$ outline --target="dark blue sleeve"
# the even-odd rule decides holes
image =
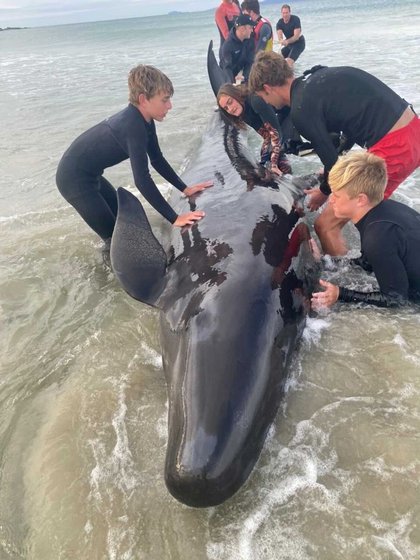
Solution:
[[[135,130],[127,139],[127,146],[135,184],[141,193],[154,209],[170,222],[174,223],[178,216],[177,214],[164,198],[150,175],[148,164],[148,147],[147,134],[145,130],[140,134]]]
[[[299,133],[311,143],[317,154],[324,166],[326,171],[330,171],[338,159],[337,150],[327,129],[325,121],[321,112],[315,107],[309,107],[307,102],[305,107],[301,106],[292,112],[292,121]]]
[[[153,135],[149,138],[148,153],[152,165],[156,171],[172,185],[182,192],[187,186],[176,173],[164,157],[161,151],[156,133],[154,121],[152,124],[153,128]]]
[[[249,95],[249,101],[252,108],[259,116],[264,123],[268,123],[275,129],[279,130],[279,121],[276,113],[273,107],[265,102],[262,98],[256,95]]]
[[[248,81],[249,76],[252,65],[254,61],[255,53],[255,47],[254,40],[252,39],[248,39],[246,45],[245,58],[243,68],[243,75],[245,79],[245,81]]]
[[[233,60],[232,53],[229,40],[223,43],[221,54],[220,66],[225,72],[231,83],[233,83],[235,78],[233,67]]]

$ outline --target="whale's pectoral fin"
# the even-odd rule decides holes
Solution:
[[[151,228],[145,212],[139,200],[132,194],[124,188],[119,188],[117,192],[118,200],[118,213],[111,244],[111,262],[114,273],[127,293],[134,298],[150,305],[155,305],[156,301],[164,288],[167,261],[165,252],[161,245],[154,235]]]

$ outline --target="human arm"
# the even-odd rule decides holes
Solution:
[[[215,21],[218,28],[224,39],[226,40],[229,34],[229,29],[226,21],[225,14],[223,9],[223,5],[218,7],[215,13]]]
[[[153,143],[152,141],[148,152],[154,154],[153,158],[151,162],[156,171],[169,182],[184,194],[189,197],[198,193],[213,185],[213,181],[209,181],[198,183],[188,187],[186,185],[176,173],[164,157],[158,144],[156,135]]]
[[[309,141],[324,165],[324,171],[319,188],[310,189],[303,191],[309,196],[308,208],[313,212],[323,205],[331,192],[328,182],[328,177],[329,171],[338,159],[337,150],[322,118],[318,118],[314,110],[312,120],[309,116],[310,123],[305,121],[312,111],[302,110],[295,120],[295,117],[293,120],[300,134]]]
[[[292,44],[297,42],[300,39],[301,35],[301,28],[299,27],[300,28],[295,28],[293,33],[292,37],[283,40],[282,42],[283,46],[288,46]]]
[[[155,129],[154,121],[151,123],[152,129],[152,133],[149,138],[148,147],[147,151],[150,158],[150,162],[153,167],[163,178],[180,191],[184,192],[186,185],[173,169],[164,157],[161,151]]]
[[[207,182],[203,182],[187,187],[183,190],[183,194],[188,197],[190,197],[214,185],[213,181],[205,181]]]
[[[278,166],[278,160],[281,148],[280,137],[278,129],[273,127],[269,122],[263,122],[263,128],[265,132],[263,136],[264,140],[261,150],[261,159],[265,153],[266,154],[270,146],[271,146],[270,156],[271,168],[270,168],[272,172],[278,175],[282,175],[282,173]]]
[[[312,294],[311,305],[313,309],[318,310],[331,307],[338,301],[346,303],[362,303],[375,306],[392,308],[406,304],[408,301],[399,294],[395,293],[384,294],[383,292],[378,291],[362,292],[338,286],[320,279],[320,283],[324,290],[320,292],[315,292]]]
[[[328,282],[319,281],[326,291],[314,293],[312,300],[314,307],[321,305],[329,307],[334,304],[337,300],[349,303],[364,303],[384,307],[394,307],[403,305],[407,303],[409,294],[409,282],[406,268],[402,258],[407,252],[405,237],[399,226],[388,221],[378,221],[373,222],[362,230],[362,245],[364,262],[369,263],[379,285],[379,291],[364,292],[336,286]]]
[[[282,21],[281,19],[277,21],[276,27],[276,31],[279,43],[282,43],[283,39],[285,38],[282,27]]]
[[[249,95],[249,102],[253,110],[259,117],[263,123],[262,127],[258,130],[259,134],[264,138],[261,150],[261,159],[264,159],[269,150],[271,144],[270,162],[271,160],[271,170],[278,175],[282,174],[278,167],[278,159],[281,149],[281,133],[278,118],[272,106],[268,104],[260,97],[256,95]]]
[[[128,153],[132,169],[135,184],[141,193],[156,211],[173,224],[179,216],[177,214],[164,198],[150,175],[148,164],[148,148],[146,140],[140,134],[135,137],[128,140]]]
[[[204,212],[200,211],[189,212],[178,216],[162,195],[151,177],[148,166],[148,154],[155,169],[168,181],[181,191],[184,192],[188,188],[185,184],[178,176],[162,155],[157,139],[153,121],[146,129],[135,129],[130,131],[127,138],[127,146],[135,183],[140,192],[153,207],[157,211],[164,217],[174,225],[181,227],[192,223],[204,217]],[[203,186],[205,189],[204,184],[194,186]]]
[[[234,65],[231,46],[228,39],[223,45],[221,51],[220,66],[224,71],[227,78],[229,79],[230,83],[235,83],[235,78]]]
[[[249,77],[250,72],[255,56],[255,45],[253,39],[249,39],[244,41],[244,56],[242,60],[243,74],[245,82],[247,82]]]
[[[267,43],[270,39],[272,36],[272,32],[271,27],[268,23],[264,23],[261,28],[259,36],[258,41],[255,46],[255,53],[259,52],[261,50],[265,50]]]
[[[185,226],[194,224],[196,222],[201,220],[205,215],[206,214],[202,211],[192,211],[179,215],[173,224],[174,226],[179,227],[183,227]]]

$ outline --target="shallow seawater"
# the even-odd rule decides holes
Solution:
[[[160,560],[164,559],[263,560],[414,560],[420,557],[420,408],[420,347],[419,343],[420,315],[415,307],[396,311],[340,305],[330,311],[310,316],[293,363],[287,393],[258,462],[248,482],[231,500],[216,508],[197,510],[178,504],[166,491],[163,475],[167,430],[167,397],[162,365],[157,312],[127,297],[102,259],[100,243],[59,195],[54,184],[55,167],[62,153],[76,134],[126,105],[126,72],[139,61],[158,65],[174,80],[174,109],[157,128],[162,149],[175,168],[182,171],[192,160],[215,104],[206,76],[205,58],[208,41],[218,39],[211,12],[25,30],[1,34],[0,112],[2,120],[0,175],[0,559],[56,560],[61,559]],[[301,18],[308,47],[297,64],[297,73],[315,64],[359,66],[375,74],[419,108],[420,17],[416,2],[340,2],[303,0],[292,8]],[[345,265],[325,271],[325,277],[364,288],[374,285],[372,278]],[[418,170],[397,191],[395,198],[420,210],[420,174]],[[129,165],[123,164],[106,174],[115,186],[133,186]],[[297,174],[316,171],[321,165],[315,156],[291,159]],[[357,254],[359,242],[351,225],[346,232],[353,254]],[[275,23],[281,6],[270,6],[262,13]],[[161,220],[148,208],[154,230],[160,235]],[[257,150],[258,140],[250,133],[250,142]]]

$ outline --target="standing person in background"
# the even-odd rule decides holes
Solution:
[[[242,13],[248,15],[254,21],[254,32],[253,32],[255,44],[255,53],[261,50],[273,50],[273,34],[272,27],[269,21],[260,15],[260,8],[258,0],[245,0],[241,5]]]
[[[293,66],[295,61],[296,61],[305,48],[305,40],[302,34],[300,18],[297,16],[291,14],[291,9],[289,5],[284,4],[281,9],[281,13],[282,17],[277,22],[276,28],[279,41],[282,46],[281,53],[291,67]]]
[[[126,108],[89,129],[76,138],[64,154],[58,166],[56,177],[57,187],[64,198],[72,205],[82,218],[105,242],[105,250],[109,248],[117,216],[117,194],[115,189],[103,176],[104,170],[130,158],[135,185],[154,209],[175,226],[181,227],[192,224],[205,216],[203,211],[194,211],[178,215],[163,197],[151,176],[148,165],[148,158],[157,172],[176,188],[188,197],[212,185],[211,181],[188,187],[174,171],[161,152],[156,134],[155,121],[162,121],[172,106],[170,99],[174,92],[172,84],[168,77],[159,70],[151,66],[139,65],[131,70],[128,77],[129,103]]]
[[[220,37],[219,60],[221,60],[222,47],[225,41],[228,38],[230,30],[233,28],[236,18],[240,15],[239,3],[235,1],[231,0],[223,0],[219,6],[216,10],[215,15],[215,20],[217,27],[219,31]]]
[[[237,75],[242,71],[244,80],[246,83],[255,55],[254,42],[251,37],[253,29],[254,23],[248,15],[241,14],[236,20],[234,25],[229,34],[228,39],[224,42],[221,53],[220,66],[226,73],[232,83],[235,83]]]

